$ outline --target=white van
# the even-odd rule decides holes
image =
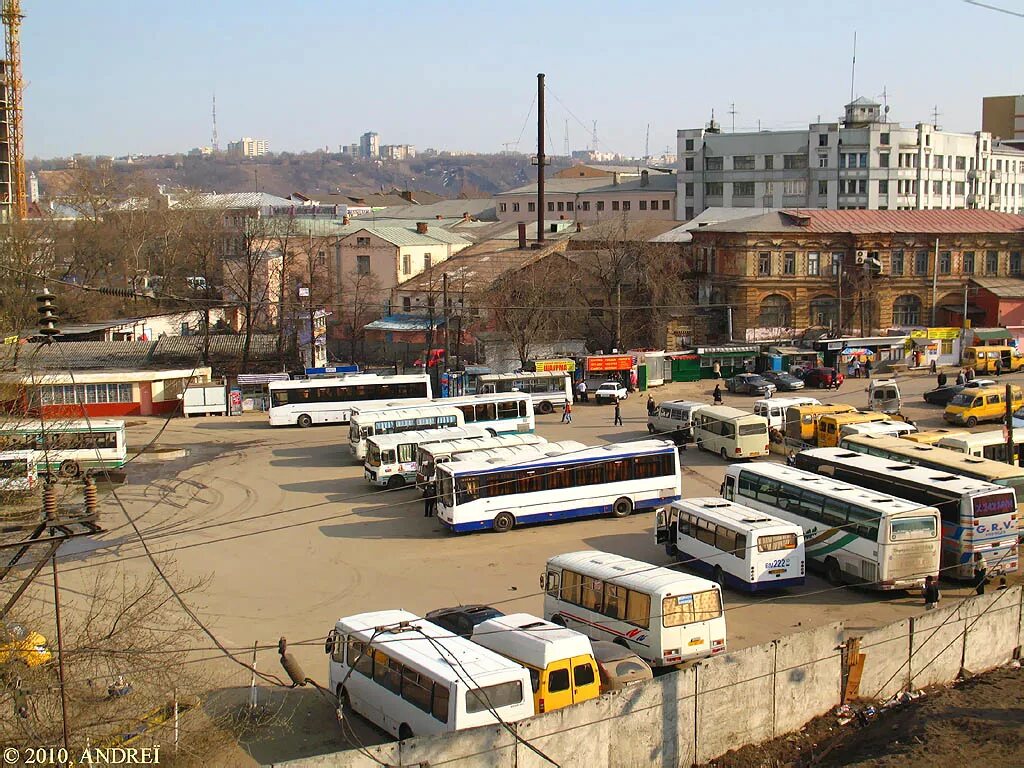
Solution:
[[[870,381],[866,390],[868,394],[868,410],[889,414],[900,413],[902,404],[900,390],[895,378],[884,380],[874,380]]]
[[[900,437],[916,432],[918,428],[906,422],[890,420],[877,421],[843,425],[840,430],[840,437],[855,435],[880,435]]]
[[[791,406],[810,405],[820,405],[820,401],[811,397],[776,397],[756,400],[753,409],[754,414],[767,418],[769,427],[785,434],[785,418],[787,408]]]
[[[692,424],[694,415],[702,408],[707,407],[705,403],[682,400],[660,402],[654,414],[648,417],[647,425],[649,433],[673,440],[678,443],[692,442],[693,438]]]

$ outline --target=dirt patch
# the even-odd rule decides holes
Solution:
[[[907,704],[883,711],[864,726],[855,722],[840,727],[834,714],[816,718],[798,733],[732,752],[707,764],[707,768],[836,768],[933,768],[941,766],[982,765],[988,768],[1015,768],[1021,765],[1024,752],[1024,672],[1019,668],[1004,668],[985,675],[963,681],[952,687],[937,689]]]

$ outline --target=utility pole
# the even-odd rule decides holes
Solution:
[[[967,312],[968,310],[968,286],[965,282],[964,289],[963,305],[962,320],[962,328],[966,330],[968,326]]]
[[[1004,431],[1005,443],[1006,463],[1013,465],[1016,463],[1015,458],[1015,442],[1013,436],[1013,386],[1008,383],[1005,387],[1005,420]]]
[[[70,749],[69,727],[68,723],[65,675],[63,638],[60,605],[60,597],[56,549],[51,557],[52,566],[53,587],[55,606],[55,623],[58,657],[58,677],[60,692],[63,743],[66,751]]]
[[[446,363],[446,367],[451,368],[448,364],[449,358],[449,330],[448,325],[449,321],[448,286],[448,276],[447,272],[442,272],[442,295],[444,318],[444,330],[443,334],[444,346],[444,358]]]
[[[537,158],[538,175],[537,188],[537,243],[543,243],[545,239],[544,234],[544,182],[545,174],[544,167],[546,159],[544,150],[545,108],[544,98],[545,94],[544,83],[545,75],[540,72],[537,76],[538,86],[538,93],[537,97],[538,105],[537,136],[538,145]]]

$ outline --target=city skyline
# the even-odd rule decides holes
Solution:
[[[966,132],[980,130],[982,96],[1022,92],[1024,62],[1015,55],[1023,21],[966,3],[943,0],[942,13],[920,14],[917,7],[870,2],[848,11],[802,2],[785,3],[786,13],[765,14],[763,7],[741,1],[699,10],[632,3],[626,19],[615,3],[565,3],[553,8],[529,2],[516,7],[522,33],[500,18],[384,2],[370,8],[281,8],[267,3],[225,2],[201,9],[173,6],[154,8],[116,1],[100,7],[25,4],[23,34],[27,156],[48,157],[74,154],[166,154],[211,144],[211,98],[216,91],[220,146],[244,136],[264,137],[274,151],[305,151],[351,143],[368,130],[379,132],[382,142],[490,153],[509,148],[532,153],[536,126],[536,72],[547,73],[547,153],[563,154],[567,123],[571,150],[592,147],[591,127],[596,119],[599,150],[641,157],[649,122],[651,155],[675,151],[676,130],[704,125],[713,110],[723,130],[781,129],[836,119],[850,95],[853,31],[858,37],[855,94],[881,101],[884,88],[893,122],[932,122],[936,104],[943,129]],[[957,41],[984,43],[985,56],[950,55]],[[75,69],[57,69],[46,62],[64,60],[74,50]],[[183,42],[173,47],[152,45],[154,27],[160,40]],[[397,52],[382,59],[382,35],[391,39],[385,49]],[[311,28],[325,33],[322,42],[310,39]],[[485,41],[502,34],[498,47]]]

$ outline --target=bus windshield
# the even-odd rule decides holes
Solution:
[[[366,463],[370,466],[377,467],[381,466],[381,452],[379,447],[375,444],[369,444],[367,450]]]
[[[961,393],[954,396],[950,402],[950,405],[965,407],[971,405],[975,399],[973,394],[969,394]]]

